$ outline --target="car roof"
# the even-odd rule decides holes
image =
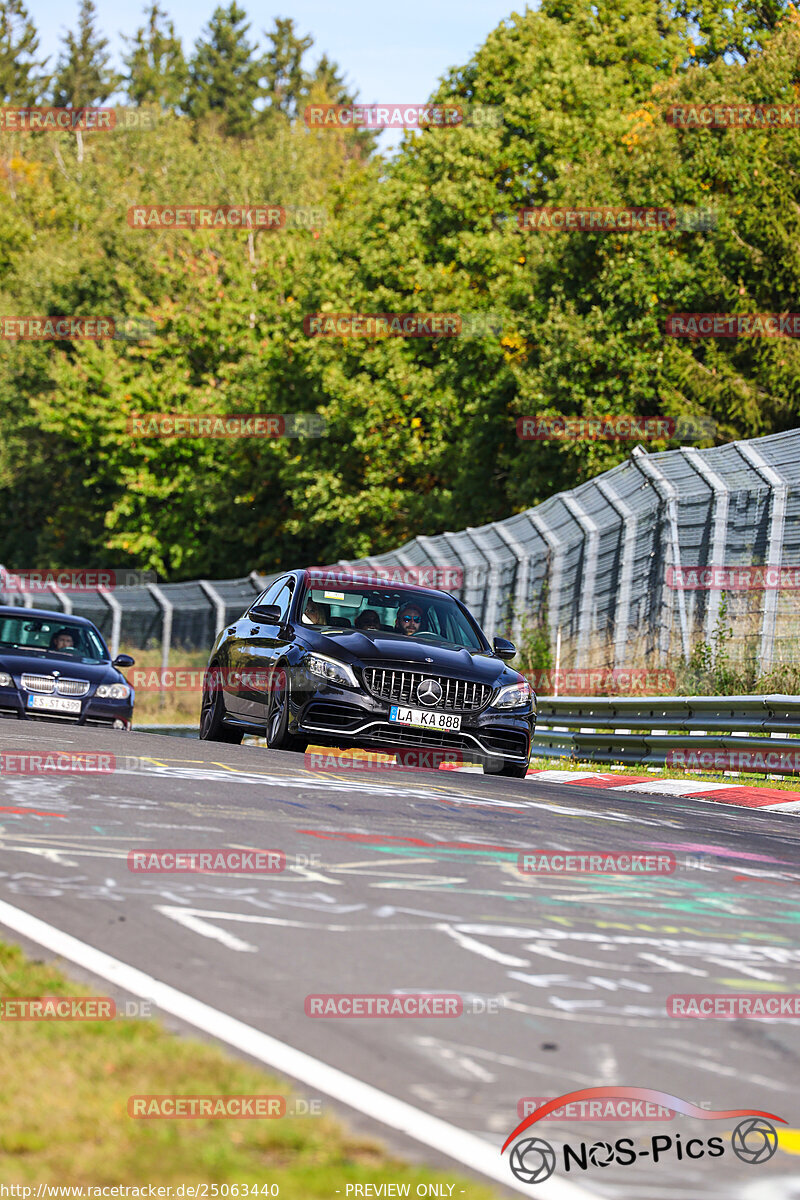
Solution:
[[[93,622],[86,618],[75,615],[67,614],[59,610],[28,608],[22,606],[4,605],[0,607],[0,616],[6,616],[43,619],[42,618],[55,620],[67,624],[77,624],[84,627],[96,628]]]
[[[401,589],[421,596],[436,597],[446,596],[452,598],[451,594],[443,589],[431,588],[416,584],[404,582],[395,583],[389,580],[367,579],[358,580],[357,573],[350,574],[344,570],[337,572],[332,569],[324,572],[331,575],[330,583],[339,582],[356,586],[373,586],[377,588],[386,590]],[[310,568],[298,572],[307,584],[310,583]],[[322,573],[322,569],[314,568],[315,573]],[[337,573],[342,576],[341,580],[336,580]],[[368,577],[369,573],[368,568],[363,574]],[[395,569],[402,571],[402,567]]]

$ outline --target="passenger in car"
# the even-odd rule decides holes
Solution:
[[[396,630],[408,636],[412,636],[420,631],[422,620],[422,613],[420,608],[415,604],[411,602],[406,602],[398,611],[398,615],[396,623]]]
[[[329,618],[322,605],[309,598],[303,613],[303,622],[307,624],[318,625],[324,625],[329,623]]]
[[[75,641],[72,632],[65,628],[63,628],[52,635],[48,649],[59,651],[70,651],[75,649]]]
[[[355,620],[354,624],[356,629],[380,631],[380,621],[378,613],[370,609],[365,609]]]

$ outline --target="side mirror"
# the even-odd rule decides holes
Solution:
[[[514,644],[505,638],[495,637],[493,641],[493,650],[495,655],[503,659],[511,659],[515,657],[517,652]]]
[[[279,606],[274,604],[262,605],[256,604],[250,609],[247,615],[256,622],[260,621],[266,624],[280,624],[281,620],[281,610]]]
[[[135,659],[131,656],[127,654],[120,654],[112,661],[112,666],[116,668],[125,668],[132,667],[135,663]]]

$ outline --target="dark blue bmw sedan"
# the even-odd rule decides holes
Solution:
[[[134,660],[130,655],[120,655],[112,662],[110,653],[100,633],[89,619],[50,611],[0,605],[0,716],[11,716],[23,719],[50,719],[130,730],[134,703],[134,690],[118,668],[133,666]]]

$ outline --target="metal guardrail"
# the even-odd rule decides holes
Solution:
[[[800,697],[781,695],[751,696],[649,697],[538,697],[537,723],[532,748],[533,757],[571,758],[592,762],[722,769],[781,774],[800,774]]]

